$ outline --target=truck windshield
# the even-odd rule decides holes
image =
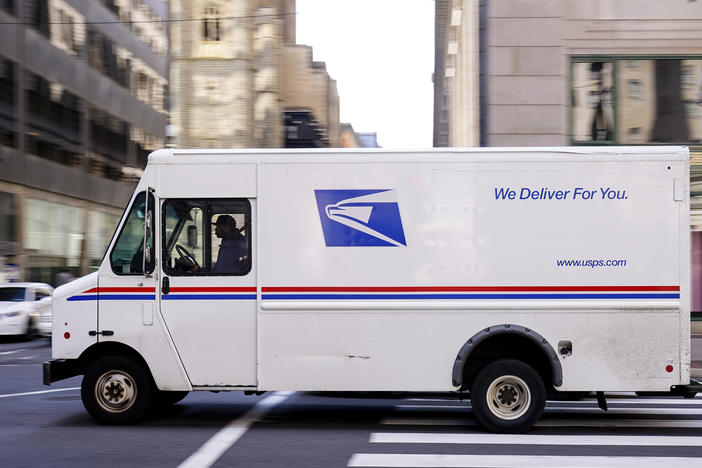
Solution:
[[[0,302],[21,302],[25,300],[25,288],[19,287],[5,287],[0,289]]]

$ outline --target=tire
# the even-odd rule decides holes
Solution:
[[[493,432],[504,433],[521,433],[527,431],[536,423],[543,413],[545,405],[545,388],[542,380],[538,373],[530,366],[518,360],[503,359],[494,362],[483,368],[477,375],[470,391],[472,407],[476,418],[484,428]]]
[[[34,339],[38,334],[35,324],[31,317],[28,317],[25,333],[21,336],[24,341],[30,341]]]
[[[161,408],[167,408],[176,404],[186,397],[190,393],[187,391],[166,391],[156,390],[154,393],[154,406]]]
[[[132,424],[143,418],[148,412],[153,399],[154,388],[149,375],[143,367],[132,360],[121,356],[109,356],[98,360],[88,368],[81,385],[81,398],[84,406],[90,415],[103,424]]]

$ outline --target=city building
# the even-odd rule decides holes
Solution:
[[[358,136],[353,127],[350,123],[340,123],[340,147],[345,148],[361,148],[361,142],[358,137]]]
[[[378,144],[377,133],[375,132],[360,132],[356,134],[361,142],[361,147],[368,148],[378,148],[382,147]]]
[[[286,112],[309,112],[309,121],[315,122],[319,130],[319,139],[314,146],[319,147],[340,147],[339,97],[335,80],[331,79],[323,62],[313,61],[313,50],[310,46],[295,44],[287,44],[284,51],[283,74],[283,102]],[[290,134],[294,132],[286,123],[286,147],[290,147]]]
[[[378,144],[376,132],[356,132],[351,124],[343,123],[341,125],[340,147],[345,148],[381,148]]]
[[[435,139],[435,144],[454,146],[523,146],[585,144],[702,144],[702,2],[695,0],[671,0],[667,2],[652,2],[644,0],[491,0],[436,0],[435,127],[439,135],[448,135],[448,140]]]
[[[436,0],[436,36],[434,145],[439,146],[474,146],[629,145],[667,144],[689,145],[692,153],[691,198],[693,310],[702,319],[702,0],[671,0],[663,2],[638,0]]]
[[[171,119],[175,146],[188,148],[307,147],[339,146],[339,101],[335,81],[330,78],[323,63],[312,61],[312,48],[295,43],[295,0],[248,0],[244,1],[170,0],[171,19]]]
[[[166,120],[167,70],[167,26],[167,4],[161,0],[5,0],[0,2],[0,100],[0,238],[2,262],[19,272],[20,279],[53,283],[57,272],[66,269],[75,275],[89,273],[99,264],[121,213],[145,164],[149,152],[163,145]]]
[[[435,0],[435,68],[433,76],[434,84],[434,121],[433,146],[438,147],[455,146],[479,146],[480,116],[478,107],[479,99],[479,85],[478,48],[479,42],[478,10],[479,0]]]

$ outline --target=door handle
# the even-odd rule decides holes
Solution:
[[[169,294],[170,288],[170,284],[169,277],[165,276],[164,275],[162,282],[162,292],[164,295]]]

